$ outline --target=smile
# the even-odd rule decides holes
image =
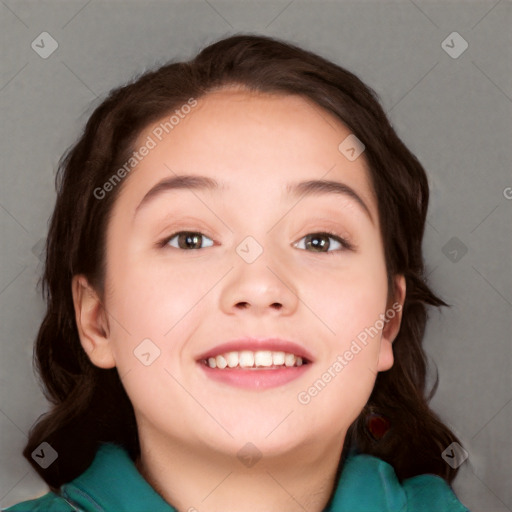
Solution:
[[[235,339],[211,348],[196,357],[196,362],[208,381],[218,383],[225,386],[256,390],[262,390],[284,385],[300,377],[313,366],[314,356],[303,344],[294,341],[278,338],[265,338],[246,337]]]
[[[254,351],[244,350],[242,351],[232,351],[217,355],[203,360],[203,364],[207,365],[210,368],[219,368],[217,369],[233,368],[255,370],[274,370],[280,368],[299,367],[309,362],[302,357],[294,354],[281,351],[270,351],[266,350]]]

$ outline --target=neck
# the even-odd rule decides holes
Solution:
[[[316,442],[295,449],[292,453],[275,457],[265,455],[256,462],[246,460],[246,465],[236,456],[229,456],[212,450],[204,446],[200,447],[171,442],[167,439],[165,444],[158,443],[154,437],[150,440],[141,438],[141,453],[136,462],[136,468],[161,497],[179,512],[211,512],[221,510],[225,512],[307,512],[323,512],[337,483],[336,479],[344,435],[329,445]]]

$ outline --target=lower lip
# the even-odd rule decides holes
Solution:
[[[258,390],[272,388],[284,385],[300,377],[307,371],[311,364],[302,365],[297,367],[285,367],[277,369],[260,369],[256,370],[252,369],[229,368],[221,369],[211,368],[200,361],[199,364],[207,376],[216,381],[233,386],[248,389],[256,389]]]

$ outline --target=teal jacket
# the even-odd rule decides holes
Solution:
[[[105,443],[100,446],[91,465],[80,475],[72,481],[62,485],[59,494],[50,492],[36,499],[25,501],[0,510],[10,512],[177,512],[149,484],[138,471],[134,463],[123,448],[113,443]],[[449,485],[439,476],[424,474],[407,479],[400,483],[391,465],[378,458],[362,454],[348,456],[345,461],[331,505],[325,512],[470,512],[456,497]]]

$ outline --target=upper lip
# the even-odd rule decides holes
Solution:
[[[198,356],[197,360],[202,361],[212,357],[234,351],[241,351],[245,350],[252,351],[261,351],[265,350],[276,351],[280,351],[296,355],[309,362],[313,362],[313,356],[307,349],[297,342],[275,337],[269,338],[244,337],[219,344]]]

